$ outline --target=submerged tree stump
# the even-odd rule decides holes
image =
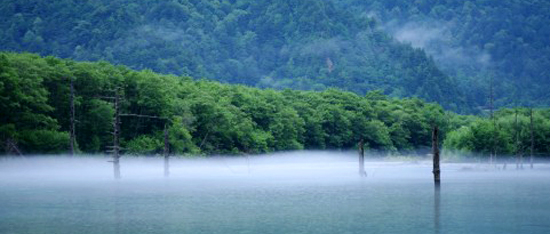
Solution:
[[[7,138],[5,144],[5,150],[8,155],[12,154],[15,155],[21,156],[23,155],[19,149],[18,148],[16,143],[11,138]]]
[[[118,157],[113,160],[114,177],[115,179],[119,179],[121,178],[120,165],[120,161],[119,157]]]
[[[74,100],[75,94],[73,78],[71,76],[70,81],[70,156],[73,156],[75,151],[75,142],[76,138],[75,133],[75,107]]]
[[[533,169],[533,163],[534,145],[534,136],[533,119],[533,108],[531,108],[530,111],[530,138],[531,143],[530,148],[530,168]]]
[[[361,139],[358,144],[359,158],[359,175],[362,177],[366,177],[367,175],[367,174],[364,167],[364,143],[363,139]]]
[[[440,159],[438,143],[438,128],[436,125],[433,129],[432,135],[432,139],[433,159],[433,166],[434,182],[436,187],[440,187]]]
[[[441,213],[440,204],[441,196],[440,191],[440,187],[438,186],[437,185],[434,189],[434,229],[435,233],[440,233],[440,219]]]
[[[114,177],[115,179],[119,179],[121,178],[120,169],[120,148],[119,144],[120,124],[120,106],[119,104],[120,98],[117,90],[116,92],[114,106],[115,111],[115,115],[113,119],[113,161]]]
[[[167,177],[168,177],[170,173],[169,170],[169,138],[168,129],[166,125],[165,124],[164,133],[164,176]]]

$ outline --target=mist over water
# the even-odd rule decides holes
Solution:
[[[121,158],[121,180],[114,180],[112,164],[109,157],[36,157],[0,159],[0,233],[439,233],[549,233],[550,227],[547,223],[550,217],[550,165],[543,163],[535,163],[535,169],[516,170],[510,163],[507,170],[496,170],[488,164],[462,163],[442,163],[442,186],[438,196],[434,191],[431,160],[425,159],[399,161],[368,157],[364,165],[369,177],[359,177],[357,152],[293,152],[247,157],[221,157],[190,159],[170,158],[170,178],[163,178],[163,158]]]

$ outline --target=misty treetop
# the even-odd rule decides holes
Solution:
[[[363,95],[369,91],[378,89],[393,97],[418,97],[431,102],[437,102],[450,110],[467,111],[471,109],[464,92],[457,89],[457,81],[439,71],[432,59],[426,56],[424,51],[400,43],[378,29],[371,18],[355,14],[329,1],[308,0],[294,1],[211,0],[207,1],[185,0],[160,1],[152,0],[49,1],[5,0],[0,5],[0,37],[0,51],[30,52],[88,61],[104,60],[117,64],[124,64],[133,69],[147,69],[166,74],[186,75],[197,78],[207,78],[229,83],[237,83],[264,88],[318,90],[334,87]]]
[[[16,143],[23,153],[59,153],[68,151],[70,120],[70,83],[72,78],[76,93],[75,97],[76,119],[76,139],[78,147],[83,153],[104,153],[112,143],[112,124],[114,112],[111,98],[117,90],[122,98],[121,113],[156,116],[168,119],[148,119],[123,116],[121,122],[121,143],[126,153],[145,154],[159,152],[163,146],[163,130],[166,123],[169,130],[169,141],[172,152],[177,154],[252,153],[300,149],[346,149],[355,147],[359,139],[364,139],[369,148],[392,151],[416,149],[430,145],[430,129],[433,124],[445,125],[443,109],[438,105],[426,103],[418,99],[394,99],[377,92],[370,92],[365,98],[349,92],[330,89],[322,92],[286,90],[282,91],[264,90],[237,85],[230,85],[207,81],[194,81],[189,78],[154,73],[149,70],[135,71],[122,66],[114,66],[104,62],[78,62],[29,54],[0,53],[0,92],[2,115],[0,119],[0,131],[2,143],[8,140]]]
[[[472,106],[489,107],[490,86],[490,79],[495,79],[496,106],[515,106],[519,105],[545,107],[550,106],[550,97],[547,92],[550,88],[550,74],[548,70],[550,64],[550,2],[543,0],[526,0],[520,1],[510,0],[488,1],[483,0],[399,1],[377,0],[335,0],[339,6],[350,10],[356,14],[366,14],[377,20],[379,28],[389,33],[398,40],[423,49],[436,60],[437,65],[447,74],[455,77],[461,86],[459,90],[465,90],[471,94],[465,97]]]

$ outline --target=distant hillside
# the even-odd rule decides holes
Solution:
[[[117,64],[123,64],[135,69],[151,68],[154,72],[180,74],[260,87],[287,88],[314,90],[336,87],[362,94],[379,88],[386,94],[398,97],[418,97],[439,103],[450,110],[465,111],[470,109],[468,98],[461,93],[457,82],[440,71],[424,51],[398,42],[379,30],[370,17],[354,14],[330,1],[305,0],[301,1],[254,1],[250,0],[216,1],[93,0],[84,1],[68,0],[49,1],[27,0],[4,0],[0,5],[0,51],[26,51],[81,60],[105,60]]]
[[[467,1],[459,0],[425,1],[347,0],[335,0],[340,7],[349,9],[356,15],[364,15],[377,19],[379,27],[401,41],[423,49],[434,58],[438,66],[446,73],[457,78],[463,90],[467,88],[474,98],[468,101],[484,106],[488,105],[490,79],[495,79],[496,106],[550,106],[550,73],[548,69],[550,65],[550,1],[540,0],[502,0],[496,1],[474,0]]]

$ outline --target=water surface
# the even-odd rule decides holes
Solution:
[[[550,165],[537,163],[534,170],[496,170],[485,164],[446,163],[442,165],[442,186],[438,195],[434,189],[430,161],[366,161],[367,178],[359,178],[356,154],[317,152],[305,152],[246,158],[186,159],[171,160],[171,174],[169,178],[163,178],[163,159],[135,158],[123,158],[121,162],[122,179],[115,182],[111,165],[106,158],[96,157],[61,158],[57,157],[41,157],[0,160],[0,233],[314,233],[550,233]]]

